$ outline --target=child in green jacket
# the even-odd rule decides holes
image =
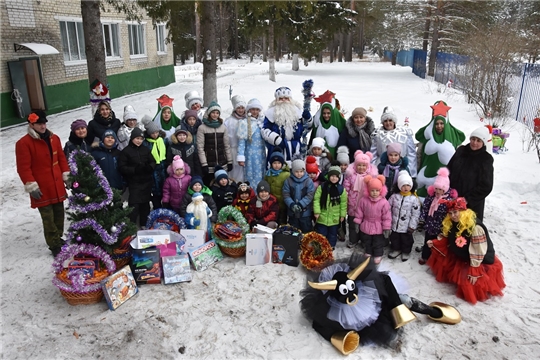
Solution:
[[[347,214],[347,194],[343,186],[339,184],[341,172],[340,166],[332,165],[327,174],[327,180],[321,185],[316,190],[313,203],[314,215],[316,220],[315,231],[327,238],[332,248],[335,248],[337,241],[337,235],[340,224],[344,219]]]
[[[286,180],[290,175],[290,170],[285,162],[283,154],[278,151],[276,151],[271,154],[270,161],[270,169],[265,173],[264,179],[270,184],[270,193],[277,198],[279,206],[279,213],[278,224],[282,225],[287,223],[287,207],[284,201],[282,193],[283,185]]]

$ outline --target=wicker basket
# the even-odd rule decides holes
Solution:
[[[246,252],[246,243],[244,239],[237,241],[226,241],[216,238],[215,240],[218,245],[223,253],[231,257],[236,258],[243,257]]]
[[[101,301],[103,297],[103,293],[101,287],[98,290],[86,293],[81,293],[71,292],[60,289],[60,293],[66,300],[70,305],[84,305],[97,303]],[[86,284],[95,284],[100,282],[106,278],[109,274],[105,271],[103,271],[97,276],[91,279],[86,280]],[[67,276],[69,270],[65,269],[56,276],[59,280],[71,286],[71,282]]]
[[[112,258],[116,265],[116,269],[120,269],[125,266],[129,264],[132,258],[131,250],[129,249],[119,250],[121,249],[115,249],[111,255]]]

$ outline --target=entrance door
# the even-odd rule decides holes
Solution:
[[[19,117],[24,118],[32,111],[40,109],[46,111],[46,102],[40,64],[40,58],[26,58],[15,61],[9,61],[8,63],[13,91],[12,97],[14,100]]]

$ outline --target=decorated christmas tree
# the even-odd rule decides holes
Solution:
[[[136,234],[137,227],[128,219],[132,209],[128,207],[124,208],[120,191],[111,188],[100,167],[89,153],[81,150],[75,150],[69,155],[68,162],[70,169],[70,180],[72,184],[72,194],[69,198],[68,217],[71,223],[65,240],[70,243],[85,243],[99,246],[114,257],[114,249],[125,248],[130,245],[126,242],[131,236]]]

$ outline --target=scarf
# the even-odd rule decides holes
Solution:
[[[433,216],[439,205],[439,201],[442,199],[442,195],[440,196],[439,196],[435,194],[431,204],[428,212],[428,216],[433,217]]]
[[[411,191],[406,192],[400,191],[400,194],[404,197],[412,195]]]
[[[275,170],[271,167],[267,170],[266,175],[267,176],[278,176],[283,170],[284,169]]]
[[[156,162],[156,164],[160,164],[166,157],[166,150],[164,142],[162,138],[158,137],[157,139],[149,138],[146,139],[148,142],[153,144],[152,147],[151,153],[154,158]]]
[[[218,128],[222,123],[219,119],[216,121],[211,121],[210,119],[204,118],[203,121],[203,123],[211,128]]]
[[[340,204],[340,195],[337,182],[335,185],[329,181],[326,181],[322,186],[322,190],[321,197],[320,201],[321,209],[326,210],[327,204],[328,195],[330,195],[330,206],[336,206]]]
[[[362,174],[357,174],[353,188],[353,191],[360,193],[361,196],[359,198],[363,195],[362,194],[361,192],[363,188],[364,184],[364,177],[368,174],[366,170],[366,172]]]
[[[392,184],[396,184],[397,182],[398,177],[402,161],[401,158],[395,165],[387,164],[384,169],[383,174],[387,179],[390,175],[390,172],[393,171],[393,177]]]

